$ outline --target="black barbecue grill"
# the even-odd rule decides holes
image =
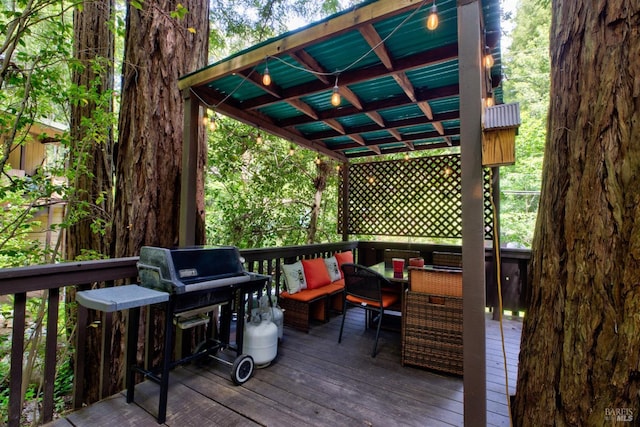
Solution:
[[[127,357],[127,402],[132,402],[134,397],[134,372],[139,372],[160,384],[160,400],[158,412],[158,423],[165,422],[169,371],[175,366],[205,355],[231,366],[231,379],[237,386],[247,381],[253,373],[254,364],[251,356],[242,354],[245,311],[244,296],[257,292],[269,285],[271,277],[245,271],[238,249],[231,246],[202,247],[171,249],[145,246],[141,248],[138,266],[140,286],[169,293],[169,298],[166,304],[166,321],[163,362],[158,373],[135,366],[135,343],[137,339],[137,330],[130,330]],[[174,327],[185,329],[210,321],[208,313],[221,304],[219,339],[208,339],[200,345],[193,354],[172,362]],[[235,347],[230,342],[232,316],[237,316]],[[140,310],[131,310],[130,324],[138,324]],[[219,351],[231,349],[235,354],[235,360],[230,361]]]

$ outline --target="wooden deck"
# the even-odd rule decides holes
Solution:
[[[342,344],[337,343],[341,316],[333,317],[329,323],[314,325],[308,335],[285,328],[284,338],[279,347],[277,359],[269,367],[256,370],[253,377],[242,386],[234,386],[229,378],[229,368],[213,360],[204,367],[190,365],[179,367],[171,373],[166,426],[293,426],[458,426],[463,425],[463,383],[462,378],[401,365],[399,332],[382,331],[376,359],[369,357],[375,331],[363,329],[362,310],[349,310]],[[135,403],[127,404],[123,392],[52,422],[49,426],[63,427],[134,426],[157,426],[158,385],[147,381],[136,387]],[[487,418],[489,425],[509,426],[508,412],[499,324],[487,314]],[[505,318],[503,323],[508,362],[509,393],[514,395],[522,322],[518,319]]]

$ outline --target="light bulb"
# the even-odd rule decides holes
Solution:
[[[484,66],[487,68],[492,68],[495,62],[492,54],[491,53],[490,49],[487,45],[485,48],[485,54],[483,60]]]
[[[268,65],[266,65],[265,68],[263,76],[262,81],[265,86],[269,86],[271,83],[271,77],[269,72]]]
[[[341,103],[341,97],[338,90],[337,81],[336,81],[331,98],[331,103],[334,107],[338,107]]]
[[[410,158],[408,153],[406,153],[405,152],[404,159],[408,161],[409,159]]]
[[[212,115],[212,116],[209,120],[208,126],[211,131],[215,131],[217,128],[217,122],[215,118],[216,117]]]
[[[202,118],[202,123],[205,127],[206,126],[209,124],[209,118],[207,114],[205,113]]]
[[[290,156],[293,156],[295,152],[295,148],[294,146],[290,146],[289,153]]]
[[[263,143],[263,139],[260,133],[259,132],[256,138],[256,143],[257,145],[261,145]]]
[[[486,100],[485,98],[485,103],[486,107],[492,107],[494,104],[494,99],[492,93],[488,93],[487,96]]]
[[[320,165],[321,164],[321,160],[320,157],[317,156],[314,161],[315,161],[316,166],[317,165]]]
[[[428,29],[432,31],[436,29],[437,28],[439,24],[439,20],[437,12],[437,7],[434,0],[434,2],[430,10],[426,25]]]

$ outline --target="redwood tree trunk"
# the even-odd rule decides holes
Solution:
[[[640,60],[640,3],[625,0],[573,1],[554,0],[552,4],[551,49],[551,97],[541,199],[532,253],[532,295],[523,330],[515,407],[516,425],[578,425],[591,426],[612,425],[618,415],[640,417],[640,213]]]
[[[321,208],[322,196],[327,184],[327,180],[330,170],[330,165],[324,161],[317,164],[317,174],[314,180],[314,185],[315,191],[314,196],[314,200],[311,212],[310,223],[307,234],[307,244],[313,244],[316,240],[318,219],[320,214]]]
[[[138,255],[141,245],[172,247],[178,245],[178,232],[182,146],[183,138],[183,99],[177,85],[178,78],[205,65],[208,46],[208,3],[195,0],[180,1],[166,0],[141,1],[141,9],[136,9],[128,1],[125,48],[122,82],[122,92],[117,153],[116,182],[113,235],[113,256],[118,257]],[[206,156],[203,129],[198,169],[199,185],[203,189],[203,173]],[[114,380],[113,392],[118,390],[118,380],[122,378],[122,356],[111,367],[111,376]],[[112,353],[122,355],[120,338],[125,332],[121,324],[114,334]],[[170,14],[182,4],[188,11],[183,19],[172,18]],[[199,221],[203,221],[204,204],[203,191],[198,191]],[[161,337],[156,336],[153,343],[156,348]],[[161,319],[154,318],[151,323],[158,324]],[[201,232],[200,241],[205,241]]]
[[[109,123],[113,112],[112,96],[114,73],[114,35],[108,24],[113,19],[114,0],[99,1],[83,3],[83,9],[74,9],[74,57],[83,67],[74,69],[72,76],[73,84],[86,90],[92,89],[97,96],[101,98],[84,102],[77,101],[72,104],[70,130],[71,142],[69,166],[74,172],[75,180],[69,183],[73,191],[69,195],[66,216],[72,220],[66,236],[66,258],[73,261],[86,250],[109,256],[110,226],[113,204],[113,160],[113,130]],[[99,370],[86,363],[84,394],[87,402],[99,400]],[[101,330],[97,328],[87,328],[86,354],[89,361],[100,360]],[[75,304],[66,304],[67,318],[67,330],[71,331],[77,319]],[[68,303],[75,301],[75,287],[68,287],[64,295]],[[95,222],[100,225],[105,234],[94,232],[91,225]],[[90,317],[89,322],[98,320]],[[97,314],[91,310],[90,316]],[[94,68],[99,63],[101,68]]]

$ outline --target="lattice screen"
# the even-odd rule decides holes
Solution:
[[[348,234],[409,236],[455,238],[462,238],[462,226],[461,217],[462,211],[460,154],[442,156],[424,157],[415,159],[353,164],[349,165]],[[491,239],[493,232],[493,218],[489,196],[490,184],[489,169],[484,170],[484,207],[485,239]],[[338,215],[338,229],[341,234],[344,227],[341,203]],[[344,193],[345,184],[340,182],[340,196]]]

